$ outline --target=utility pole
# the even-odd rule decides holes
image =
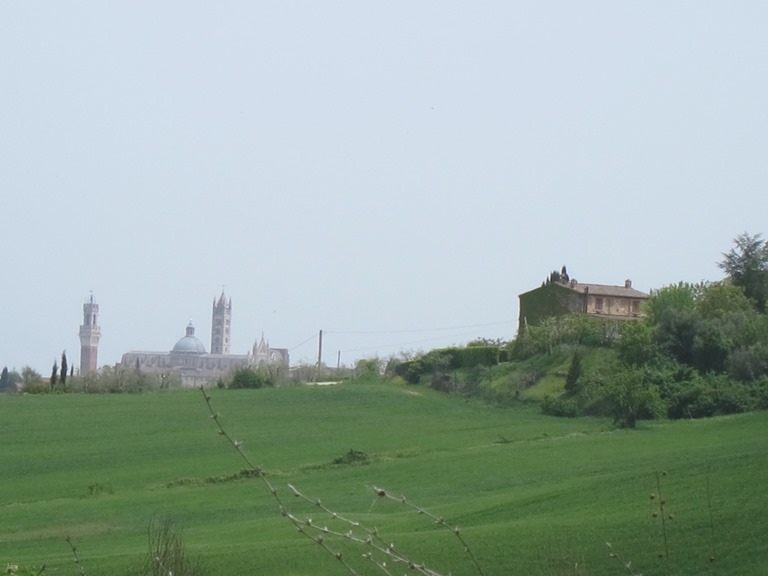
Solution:
[[[320,367],[322,363],[322,344],[323,336],[323,332],[322,328],[319,332],[319,336],[318,355],[317,366]]]

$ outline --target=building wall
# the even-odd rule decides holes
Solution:
[[[80,366],[79,370],[81,375],[84,375],[96,371],[97,367],[98,349],[96,346],[86,346],[81,344],[80,355]]]
[[[519,300],[520,309],[519,324],[519,330],[524,329],[525,325],[538,325],[546,318],[568,314],[584,312],[584,300],[583,295],[557,283],[548,283],[541,287],[520,295]]]
[[[519,296],[520,313],[519,322],[519,330],[524,329],[525,325],[537,325],[547,318],[574,313],[583,313],[614,318],[631,318],[643,316],[642,305],[644,298],[620,296],[614,293],[610,295],[606,294],[583,292],[553,281]]]
[[[635,298],[627,298],[616,296],[609,296],[590,294],[587,299],[587,313],[592,314],[609,316],[632,317],[636,317],[641,315],[640,304],[640,300]]]
[[[255,366],[261,364],[280,364],[288,366],[289,359],[287,349],[269,349],[271,355],[263,357],[251,354],[245,355],[197,354],[182,353],[134,352],[124,353],[119,366],[125,369],[138,369],[150,372],[174,371],[180,373],[183,386],[193,386],[206,385],[224,376],[235,368],[250,365]]]

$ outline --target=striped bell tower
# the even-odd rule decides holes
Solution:
[[[226,355],[230,353],[231,318],[232,310],[231,298],[227,299],[223,291],[218,301],[214,298],[212,309],[212,320],[211,343],[210,349],[212,354],[221,354]]]
[[[98,323],[99,304],[94,303],[93,295],[91,294],[90,299],[83,306],[83,323],[80,327],[79,334],[81,344],[80,359],[80,374],[83,375],[96,371],[97,367],[98,345],[101,334],[100,327]]]

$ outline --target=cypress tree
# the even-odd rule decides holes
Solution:
[[[66,384],[68,369],[68,365],[66,355],[66,351],[63,351],[61,357],[61,375],[60,379],[63,387],[66,391]]]
[[[582,372],[581,353],[576,351],[574,354],[566,377],[565,390],[569,393],[573,394],[579,392],[579,387],[578,382]]]
[[[0,390],[10,389],[11,385],[10,379],[10,375],[7,367],[4,367],[0,376]]]
[[[54,363],[52,367],[52,370],[50,380],[50,386],[51,390],[53,390],[57,382],[58,378],[58,365],[56,361],[54,361]]]

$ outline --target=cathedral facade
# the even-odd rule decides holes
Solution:
[[[223,292],[219,298],[213,300],[212,313],[210,354],[207,352],[204,343],[196,337],[194,327],[191,322],[186,328],[185,334],[168,352],[155,352],[133,351],[123,354],[120,364],[124,369],[132,368],[152,372],[173,371],[180,373],[183,386],[189,387],[209,384],[236,368],[244,366],[289,365],[289,354],[287,349],[271,348],[263,336],[257,340],[247,354],[230,354],[232,305]]]

